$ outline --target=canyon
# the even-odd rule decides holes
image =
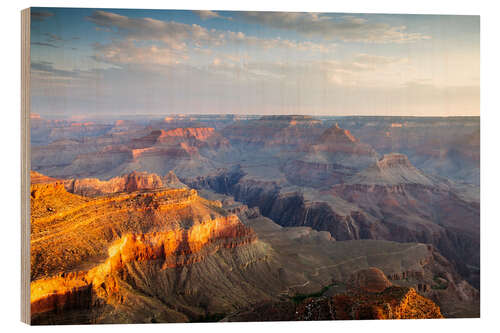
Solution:
[[[174,115],[159,119],[92,121],[79,122],[32,119],[31,228],[31,315],[33,324],[287,320],[430,318],[479,316],[480,263],[479,250],[480,213],[478,175],[479,166],[478,141],[474,119],[453,120],[448,124],[436,120],[347,117],[272,116],[256,117]],[[416,129],[429,128],[421,135]]]

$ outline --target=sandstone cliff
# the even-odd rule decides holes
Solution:
[[[65,181],[65,186],[69,192],[86,196],[94,196],[122,192],[132,192],[142,190],[152,190],[164,187],[161,178],[155,174],[151,174],[143,172],[134,172],[105,181],[95,178],[73,179]]]
[[[31,257],[32,267],[31,302],[32,319],[34,323],[95,322],[123,322],[117,317],[105,319],[96,317],[111,316],[117,308],[127,307],[140,300],[140,294],[144,287],[137,287],[137,269],[150,279],[166,274],[175,276],[177,270],[202,262],[206,265],[228,265],[228,258],[242,266],[264,256],[253,230],[243,225],[237,217],[222,210],[220,203],[206,200],[198,196],[196,191],[188,189],[147,190],[90,198],[68,193],[61,182],[32,185],[32,216]],[[155,310],[167,312],[163,321],[186,321],[186,316],[170,307],[156,305]],[[132,319],[135,312],[122,309],[117,314]],[[162,285],[153,283],[149,286],[150,290],[163,290]],[[157,302],[154,297],[142,305],[146,308]],[[203,316],[204,311],[200,309],[190,317]],[[191,300],[185,304],[197,305],[200,301]],[[204,283],[202,278],[194,283]],[[175,293],[176,288],[172,288],[169,292]],[[149,320],[144,316],[140,321]]]

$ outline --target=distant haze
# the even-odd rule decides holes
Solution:
[[[264,114],[443,116],[479,116],[479,16],[351,14],[267,12],[195,11],[32,8],[31,37],[32,111],[44,117],[57,115],[76,118],[88,115],[163,115],[175,113],[198,114]]]

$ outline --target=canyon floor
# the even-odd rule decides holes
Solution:
[[[227,321],[384,319],[479,317],[479,251],[479,118],[440,119],[383,117],[316,118],[301,116],[239,117],[229,115],[190,117],[182,115],[163,119],[113,120],[80,123],[60,120],[32,119],[31,224],[31,315],[33,324],[124,323]]]

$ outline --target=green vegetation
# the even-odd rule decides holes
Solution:
[[[447,288],[448,286],[448,284],[447,283],[442,281],[443,280],[441,277],[437,276],[436,275],[433,279],[436,284],[431,286],[431,289],[438,290],[443,290]]]
[[[308,298],[315,298],[320,297],[333,286],[335,285],[333,284],[331,284],[324,287],[319,291],[314,293],[308,294],[297,294],[292,297],[291,298],[292,301],[297,304]]]

